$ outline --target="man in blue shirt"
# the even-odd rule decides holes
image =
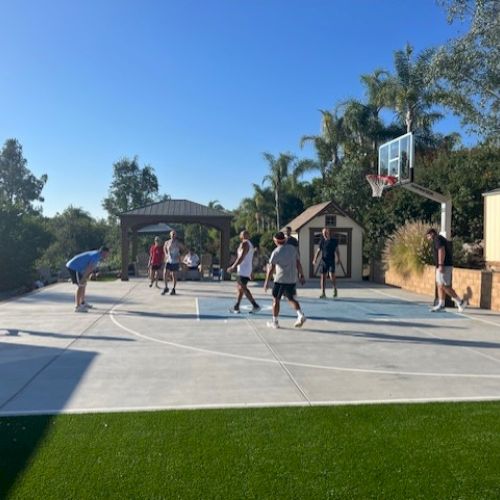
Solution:
[[[109,249],[103,246],[98,250],[84,252],[75,256],[66,263],[66,266],[70,274],[72,282],[77,285],[77,288],[75,296],[75,312],[88,312],[88,309],[92,307],[91,305],[85,302],[85,294],[87,281],[89,276],[95,269],[100,261],[105,259],[109,253]]]

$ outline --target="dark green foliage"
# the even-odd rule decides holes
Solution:
[[[113,180],[109,190],[109,196],[103,200],[103,206],[112,218],[117,216],[121,213],[131,209],[138,208],[159,200],[158,191],[159,187],[157,178],[152,167],[147,165],[142,168],[139,166],[138,157],[132,159],[124,158],[120,160],[113,165]]]
[[[50,234],[45,228],[42,218],[37,215],[22,213],[17,207],[4,205],[0,209],[0,292],[25,287],[30,287],[37,277],[35,267],[35,263],[50,243]]]
[[[500,149],[488,146],[449,152],[440,152],[434,157],[425,157],[417,170],[417,181],[426,187],[451,196],[453,204],[452,231],[454,236],[460,237],[469,243],[483,238],[483,193],[498,188],[500,184]]]
[[[111,245],[105,238],[109,230],[108,226],[104,221],[98,222],[82,209],[70,206],[61,213],[47,220],[47,226],[52,235],[53,240],[50,246],[46,251],[43,256],[40,263],[54,270],[59,270],[64,267],[66,261],[73,256],[79,253],[98,248],[103,245]]]
[[[19,210],[25,212],[34,211],[33,202],[39,201],[44,202],[41,193],[47,180],[47,176],[43,175],[38,179],[31,173],[27,167],[27,160],[23,157],[22,146],[16,139],[8,139],[0,152],[0,206],[5,205],[17,206]]]

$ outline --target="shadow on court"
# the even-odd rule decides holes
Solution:
[[[34,399],[50,399],[51,403],[50,413],[56,413],[63,409],[82,379],[96,355],[94,352],[84,352],[27,345],[12,345],[4,344],[0,346],[2,354],[0,365],[0,414],[14,411],[18,414],[31,411]],[[54,416],[50,415],[41,415],[37,416],[0,416],[0,498],[6,498],[18,479],[34,457],[39,446],[50,429]],[[67,357],[67,364],[71,367],[62,380],[58,377],[56,372],[52,372],[53,376],[47,376],[44,383],[38,383],[42,372],[49,371],[52,364],[63,356]]]

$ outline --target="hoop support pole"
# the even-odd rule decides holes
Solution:
[[[451,238],[452,203],[451,199],[439,193],[414,183],[408,183],[406,184],[401,184],[404,188],[426,198],[430,199],[441,204],[441,234],[447,238]]]

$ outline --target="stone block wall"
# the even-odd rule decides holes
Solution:
[[[500,273],[496,272],[458,268],[454,268],[453,275],[453,286],[458,295],[467,299],[469,306],[478,307],[500,311]],[[381,264],[378,264],[379,269],[374,274],[378,276],[383,275],[385,279],[377,279],[376,281],[395,286],[417,293],[434,297],[435,291],[435,267],[426,265],[421,275],[415,275],[401,276],[390,268],[381,273]]]

